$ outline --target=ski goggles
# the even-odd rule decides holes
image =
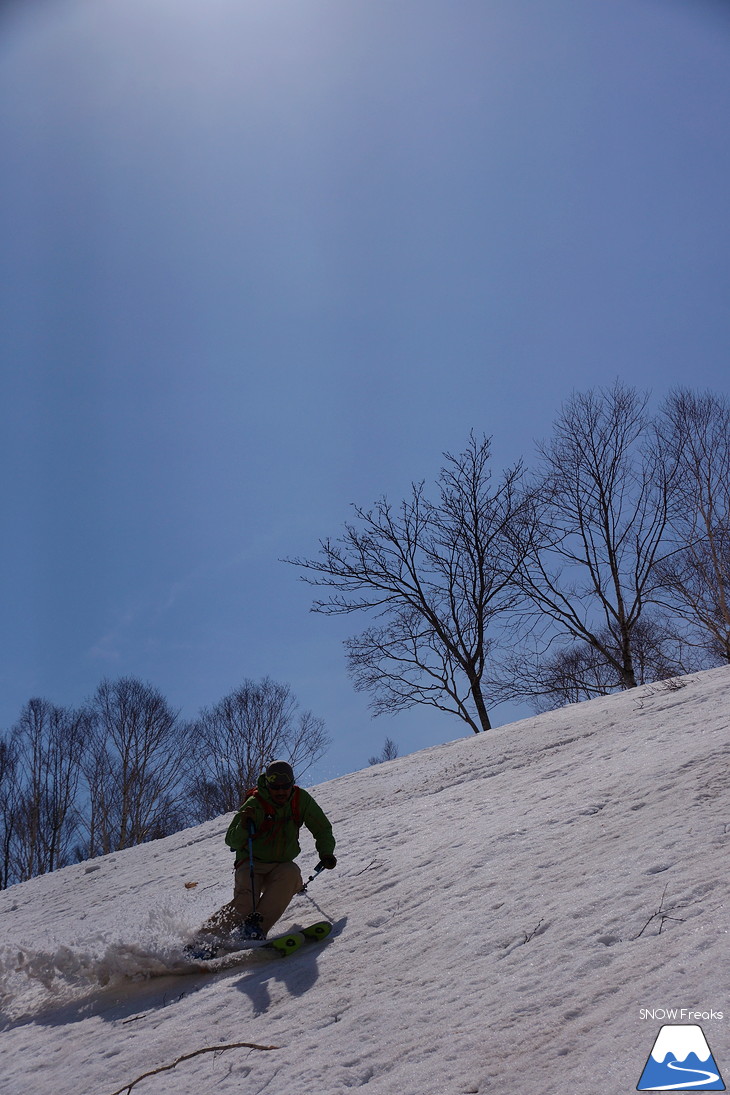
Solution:
[[[274,790],[288,790],[294,786],[294,782],[278,774],[275,774],[266,776],[266,780],[269,787]]]

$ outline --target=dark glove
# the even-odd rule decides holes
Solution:
[[[331,855],[323,855],[320,857],[320,861],[323,867],[327,869],[333,869],[336,867],[337,861],[335,856],[330,854]]]

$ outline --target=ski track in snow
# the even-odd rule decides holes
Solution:
[[[337,924],[332,939],[283,960],[246,962],[215,976],[165,975],[185,935],[230,897],[232,862],[222,839],[228,818],[22,884],[0,894],[0,1005],[4,1019],[1,1095],[108,1095],[147,1071],[204,1046],[243,1041],[280,1047],[269,1052],[240,1049],[197,1057],[139,1084],[140,1095],[261,1092],[335,1095],[360,1086],[377,1095],[456,1095],[510,1090],[515,1095],[590,1095],[634,1090],[660,1024],[640,1019],[640,1007],[724,1010],[725,1020],[702,1023],[721,1070],[730,1071],[727,853],[730,830],[730,668],[687,677],[678,688],[658,685],[574,706],[430,749],[325,783],[313,791],[335,824],[339,868],[319,876],[283,917],[281,930],[326,916]],[[310,873],[316,856],[305,832],[302,871]]]

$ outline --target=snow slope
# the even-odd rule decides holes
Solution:
[[[662,1022],[700,1023],[726,1081],[730,1076],[730,963],[727,862],[730,839],[730,667],[577,705],[427,750],[328,782],[313,790],[335,825],[339,866],[319,876],[291,906],[280,927],[327,917],[337,925],[330,941],[281,961],[254,955],[217,977],[157,976],[173,958],[181,937],[230,896],[231,858],[222,840],[227,818],[14,887],[0,895],[0,1003],[2,1010],[0,1093],[10,1095],[112,1095],[144,1074],[208,1046],[245,1042],[277,1049],[236,1048],[192,1057],[135,1085],[134,1095],[198,1095],[202,1092],[336,1095],[363,1086],[374,1095],[451,1095],[508,1091],[513,1095],[633,1093]],[[316,859],[306,833],[303,872],[310,874]],[[666,1017],[656,1009],[686,1009]]]

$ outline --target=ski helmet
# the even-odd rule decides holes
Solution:
[[[270,785],[274,785],[279,784],[283,786],[294,784],[294,773],[291,765],[287,761],[278,760],[270,763],[267,767],[265,773],[267,781]]]

